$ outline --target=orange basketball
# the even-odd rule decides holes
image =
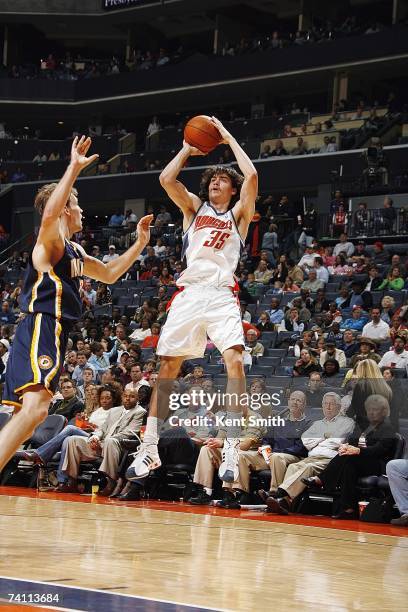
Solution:
[[[212,151],[215,147],[221,143],[222,138],[218,130],[211,121],[210,116],[198,115],[189,120],[184,129],[184,139],[187,143],[205,153]]]

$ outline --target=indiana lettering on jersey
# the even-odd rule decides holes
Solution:
[[[202,229],[212,227],[210,228],[215,228],[221,230],[232,230],[232,220],[227,220],[225,221],[212,216],[206,215],[196,216],[194,227],[194,232]]]
[[[71,259],[71,278],[74,278],[83,276],[83,266],[84,266],[83,262],[79,259],[75,258],[76,259]]]

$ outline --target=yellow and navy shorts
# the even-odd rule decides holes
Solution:
[[[3,395],[3,404],[21,407],[23,394],[38,385],[43,386],[52,396],[56,390],[65,356],[68,337],[72,324],[55,318],[50,315],[42,313],[26,314],[18,324],[8,360]]]

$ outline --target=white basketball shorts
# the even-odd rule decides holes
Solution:
[[[207,335],[222,354],[227,349],[237,345],[244,346],[244,336],[240,310],[237,299],[229,288],[225,287],[197,286],[195,285],[186,287],[174,297],[169,310],[167,319],[160,336],[156,352],[160,356],[183,356],[187,358],[196,358],[203,357],[207,342]]]

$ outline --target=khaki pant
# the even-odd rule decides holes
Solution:
[[[316,456],[308,457],[288,466],[285,477],[280,486],[283,490],[285,490],[292,499],[296,497],[302,493],[306,487],[300,480],[302,478],[308,478],[317,475],[322,472],[331,460],[331,458]]]
[[[239,452],[239,477],[234,483],[223,483],[223,488],[227,488],[238,489],[242,491],[249,492],[250,476],[251,471],[267,470],[270,467],[271,471],[271,487],[273,482],[275,491],[279,484],[283,481],[287,465],[300,459],[291,455],[280,453],[273,454],[270,466],[264,460],[263,456],[259,454],[257,450],[240,451]],[[194,477],[194,482],[208,488],[212,488],[214,475],[215,471],[219,466],[221,462],[221,449],[211,449],[204,445],[200,451],[199,457],[196,466]]]
[[[276,492],[277,488],[281,485],[285,478],[287,472],[288,466],[296,463],[300,461],[299,457],[286,453],[277,452],[272,454],[270,458],[269,469],[270,467],[271,475],[270,492]],[[264,468],[257,468],[260,469],[266,469]]]
[[[87,442],[88,438],[80,436],[70,436],[67,440],[66,454],[61,470],[73,479],[77,479],[79,470],[80,461],[93,460],[101,456],[100,452],[92,450]],[[118,476],[117,472],[122,453],[120,443],[116,438],[108,437],[102,443],[102,452],[103,460],[99,470],[107,475],[112,479],[116,480]]]

